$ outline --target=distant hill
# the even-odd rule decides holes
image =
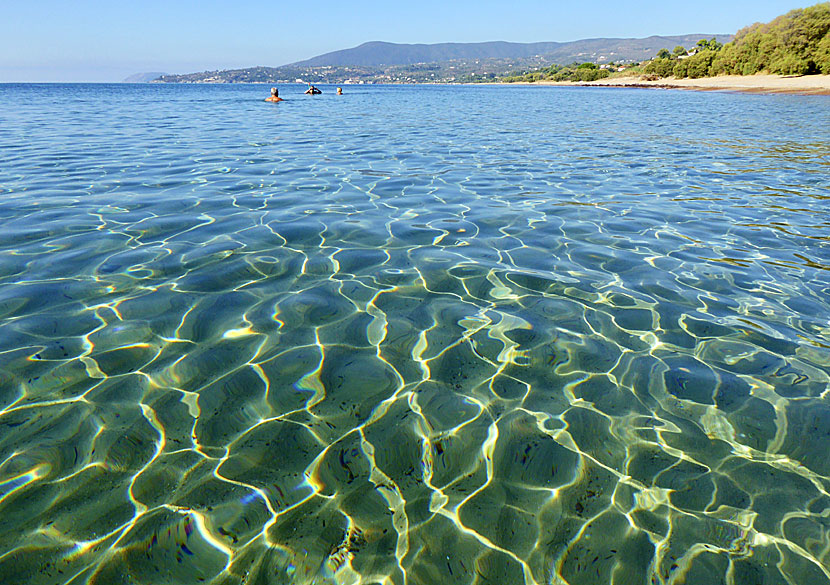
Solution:
[[[723,43],[732,39],[732,35],[691,34],[678,36],[655,36],[639,39],[598,38],[567,42],[521,43],[500,42],[421,44],[399,44],[384,42],[369,42],[353,48],[324,54],[310,59],[278,67],[262,67],[172,75],[161,75],[152,81],[167,83],[279,83],[300,81],[320,83],[447,83],[491,81],[518,70],[536,70],[557,63],[591,62],[598,63],[643,61],[651,58],[662,48],[670,49],[679,45],[692,47],[700,40],[714,38]]]
[[[144,73],[138,73],[131,75],[123,80],[124,83],[144,83],[152,81],[162,76],[166,75],[166,73],[160,72],[146,72]]]
[[[692,46],[702,38],[716,38],[723,43],[732,39],[732,35],[692,34],[677,36],[654,36],[639,39],[623,38],[599,38],[565,42],[514,43],[504,42],[421,44],[400,44],[375,41],[365,43],[357,47],[328,53],[289,65],[295,67],[352,66],[370,67],[443,62],[457,60],[484,59],[519,59],[540,56],[551,62],[568,63],[575,61],[618,60],[640,60],[652,57],[660,48],[672,48],[678,45]]]

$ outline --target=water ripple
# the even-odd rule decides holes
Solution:
[[[298,86],[287,86],[281,105],[263,104],[261,87],[0,85],[0,271],[0,575],[4,582],[68,585],[101,583],[530,584],[830,583],[829,504],[830,277],[826,215],[829,114],[825,98],[549,88],[349,86],[345,96],[304,97]]]

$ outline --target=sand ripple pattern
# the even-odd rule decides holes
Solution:
[[[48,585],[113,584],[534,585],[830,584],[830,253],[827,209],[830,160],[828,98],[546,88],[359,88],[310,102],[294,87],[280,106],[262,105],[260,87],[73,86],[59,100],[49,86],[0,87],[0,141],[6,161],[0,171],[0,582]]]

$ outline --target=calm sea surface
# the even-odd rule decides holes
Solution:
[[[0,583],[40,585],[123,584],[554,585],[827,585],[830,573],[830,98],[587,88],[345,86],[345,95],[303,96],[301,85],[282,85],[283,104],[265,104],[266,86],[0,85]]]

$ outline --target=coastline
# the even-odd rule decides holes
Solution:
[[[500,85],[509,85],[594,87],[641,88],[668,89],[681,89],[701,91],[732,91],[753,93],[816,95],[830,95],[830,75],[786,76],[759,74],[750,76],[724,76],[690,79],[663,78],[656,80],[646,80],[640,76],[607,78],[591,82],[557,82],[553,81],[521,82]]]

